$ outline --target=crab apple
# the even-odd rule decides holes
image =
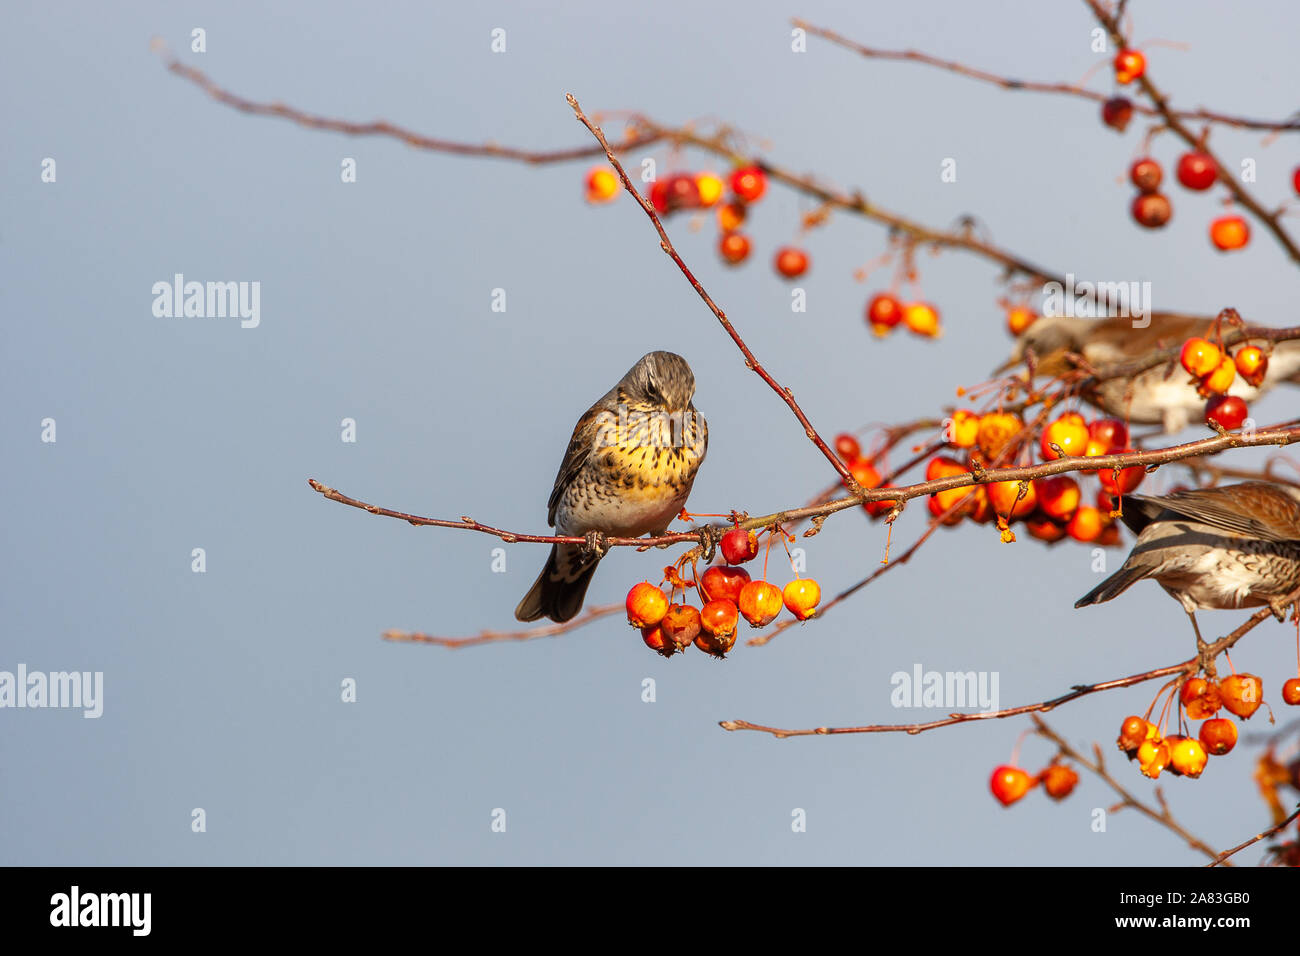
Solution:
[[[1178,774],[1194,778],[1199,777],[1205,768],[1208,757],[1207,750],[1198,739],[1184,736],[1166,738],[1170,753],[1170,769]]]
[[[1079,778],[1077,772],[1068,766],[1054,763],[1043,770],[1039,775],[1040,780],[1044,790],[1051,799],[1059,801],[1068,796],[1076,786]]]
[[[594,204],[612,201],[617,195],[619,190],[619,180],[616,174],[606,166],[594,166],[588,172],[585,180],[586,196],[586,201]]]
[[[1192,677],[1185,682],[1180,692],[1180,700],[1189,718],[1195,720],[1202,720],[1214,716],[1222,706],[1218,685],[1200,677]]]
[[[1202,376],[1198,385],[1198,392],[1203,396],[1225,393],[1231,386],[1236,377],[1236,369],[1234,361],[1230,356],[1224,355],[1215,369],[1206,375]]]
[[[903,321],[904,313],[904,307],[900,300],[893,296],[886,293],[876,294],[869,302],[866,311],[866,318],[872,329],[878,335],[887,334],[891,329]]]
[[[1246,673],[1229,675],[1220,682],[1220,691],[1224,708],[1234,715],[1248,720],[1262,703],[1262,680],[1257,676]]]
[[[640,629],[643,641],[646,646],[665,657],[669,657],[679,649],[664,635],[661,625],[656,624],[644,627]]]
[[[1007,328],[1013,337],[1018,337],[1036,321],[1038,317],[1032,310],[1022,306],[1017,306],[1009,309],[1006,318]]]
[[[809,578],[791,580],[782,591],[782,599],[785,606],[798,620],[803,621],[813,616],[820,601],[821,593],[820,586],[816,580]]]
[[[723,659],[734,646],[736,639],[734,629],[731,633],[724,635],[711,635],[703,631],[696,637],[694,644],[698,649],[716,658]]]
[[[1044,428],[1041,438],[1040,447],[1044,459],[1050,461],[1063,456],[1080,456],[1084,453],[1089,437],[1089,432],[1083,416],[1077,413],[1065,413],[1050,423]],[[1051,447],[1054,443],[1062,450],[1060,455]]]
[[[937,456],[928,462],[925,473],[925,480],[929,481],[951,476],[969,473],[969,468],[964,464],[949,456]]]
[[[700,613],[701,621],[701,637],[721,639],[734,635],[739,619],[739,609],[733,601],[725,600],[712,600],[705,604]]]
[[[1088,425],[1090,443],[1095,441],[1105,449],[1097,454],[1109,454],[1113,449],[1127,447],[1129,437],[1128,429],[1124,422],[1114,418],[1105,418],[1095,420]]]
[[[1262,383],[1267,374],[1268,366],[1268,356],[1263,350],[1256,346],[1245,346],[1238,350],[1233,357],[1237,371],[1248,384],[1257,387]]]
[[[742,589],[750,580],[750,576],[745,569],[726,565],[712,565],[701,574],[700,589],[704,598],[709,601],[726,600],[736,603]]]
[[[1035,782],[1028,773],[1017,767],[1003,765],[995,769],[990,780],[990,789],[995,798],[1004,806],[1008,806],[1019,800],[1031,789]]]
[[[650,202],[657,213],[664,215],[670,211],[669,187],[668,180],[657,180],[651,184],[649,195]]]
[[[863,507],[869,516],[874,519],[886,515],[892,510],[896,503],[894,500],[882,500],[863,503]],[[891,483],[879,487],[892,487]]]
[[[1210,225],[1210,238],[1215,247],[1222,251],[1230,251],[1242,248],[1248,243],[1250,236],[1250,227],[1243,217],[1235,215],[1216,218]]]
[[[956,447],[967,448],[973,447],[976,443],[979,427],[979,416],[965,409],[959,409],[953,412],[947,440]]]
[[[719,251],[726,264],[736,265],[744,261],[749,255],[751,246],[750,239],[738,232],[731,232],[722,236],[719,243]]]
[[[767,177],[763,170],[755,166],[746,166],[735,170],[731,175],[730,184],[732,191],[736,197],[747,203],[755,202],[763,196],[767,187]]]
[[[940,324],[939,312],[931,305],[923,302],[915,302],[905,305],[903,313],[903,320],[908,329],[915,334],[925,337],[937,338],[943,333]]]
[[[929,505],[932,514],[937,517],[964,500],[972,490],[968,485],[937,492],[931,496]],[[939,457],[932,460],[927,466],[926,481],[960,475],[969,474],[969,468],[951,458]]]
[[[1102,121],[1107,126],[1120,132],[1124,131],[1131,120],[1134,112],[1132,103],[1127,97],[1117,96],[1110,98],[1103,102],[1101,112]]]
[[[701,619],[699,611],[693,606],[685,604],[673,604],[659,625],[665,639],[672,642],[679,650],[683,650],[694,642],[701,630]]]
[[[757,556],[759,549],[757,537],[753,531],[739,528],[732,528],[723,535],[721,542],[721,549],[724,559],[731,565],[741,564],[750,560]]]
[[[1300,706],[1300,678],[1291,678],[1283,683],[1281,692],[1284,703],[1290,706]]]
[[[853,435],[846,433],[841,433],[834,438],[834,445],[836,452],[843,461],[850,462],[858,460],[861,456],[861,447],[859,442]]]
[[[1218,346],[1203,338],[1193,337],[1185,341],[1180,352],[1180,361],[1185,370],[1190,374],[1199,378],[1213,372],[1219,365],[1222,357],[1222,353]]]
[[[754,627],[764,627],[778,616],[782,607],[782,597],[780,589],[765,581],[751,581],[742,588],[738,604],[740,614]]]
[[[794,279],[804,274],[809,266],[809,259],[806,253],[799,249],[792,247],[784,247],[778,251],[774,261],[774,265],[778,273],[785,278]]]
[[[742,203],[732,202],[723,204],[718,207],[717,217],[720,230],[724,233],[730,233],[736,231],[745,221],[747,212],[746,208]]]
[[[1001,454],[1023,429],[1023,422],[1015,414],[998,412],[981,416],[976,444],[980,452],[990,461],[997,459]]]
[[[1084,505],[1077,508],[1066,527],[1067,533],[1076,540],[1086,543],[1094,541],[1101,535],[1105,523],[1099,509]]]
[[[997,517],[984,486],[975,486],[969,490],[973,490],[974,494],[973,503],[970,507],[970,517],[973,522],[982,524],[994,521]]]
[[[1214,718],[1205,721],[1201,726],[1198,735],[1199,739],[1209,754],[1217,756],[1226,755],[1234,748],[1238,737],[1238,732],[1235,724],[1230,718]]]
[[[1046,516],[1062,521],[1067,521],[1077,509],[1081,500],[1081,490],[1076,480],[1066,474],[1035,480],[1035,485],[1039,507]]]
[[[1115,79],[1121,84],[1127,84],[1144,74],[1146,63],[1144,55],[1138,50],[1126,48],[1119,51],[1114,60]]]
[[[632,587],[626,596],[626,608],[628,620],[632,626],[640,628],[659,624],[667,612],[669,605],[668,598],[660,588],[648,582],[640,582]]]
[[[1129,716],[1123,721],[1117,743],[1120,749],[1133,756],[1141,744],[1154,734],[1154,728],[1144,718],[1136,716]]]
[[[1140,465],[1134,465],[1116,470],[1103,468],[1098,470],[1098,478],[1103,489],[1114,498],[1133,492],[1140,485],[1145,475],[1145,468]],[[1127,447],[1120,450],[1115,454],[1135,454],[1135,449]]]
[[[869,460],[858,459],[849,464],[849,471],[861,487],[868,489],[877,487],[881,481],[881,476]]]
[[[1225,430],[1234,430],[1242,426],[1248,415],[1248,408],[1244,400],[1237,396],[1219,395],[1209,400],[1206,407],[1205,419],[1207,424],[1212,424],[1216,423]]]
[[[1169,747],[1164,741],[1158,738],[1153,738],[1145,741],[1138,747],[1137,758],[1142,774],[1153,779],[1157,777],[1169,763],[1170,759]]]
[[[1149,157],[1144,157],[1135,161],[1130,167],[1129,174],[1130,181],[1143,193],[1152,193],[1156,192],[1163,177],[1162,168],[1157,161]]]
[[[667,199],[669,210],[696,208],[700,205],[700,196],[695,177],[685,174],[670,176],[667,182],[668,195]]]
[[[1038,503],[1038,499],[1033,482],[1022,482],[1014,481],[996,482],[986,485],[990,503],[997,514],[1012,520],[1025,517],[1034,511]],[[1022,498],[1020,494],[1022,483],[1025,491]]]
[[[1158,192],[1141,193],[1134,199],[1130,209],[1132,217],[1140,226],[1149,229],[1161,228],[1168,223],[1172,215],[1172,206],[1168,198]]]
[[[1179,182],[1186,188],[1196,191],[1203,191],[1213,185],[1217,177],[1214,161],[1208,154],[1200,151],[1194,151],[1183,154],[1178,161],[1176,173]]]
[[[1060,540],[1067,536],[1065,527],[1062,523],[1042,515],[1033,515],[1026,519],[1025,524],[1026,530],[1032,537],[1050,544]]]
[[[720,199],[725,189],[725,184],[717,175],[711,172],[701,172],[696,174],[695,181],[698,197],[699,205],[706,208],[714,206]]]

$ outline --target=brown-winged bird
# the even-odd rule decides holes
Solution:
[[[1283,600],[1300,586],[1300,488],[1258,481],[1225,486],[1181,491],[1162,496],[1128,495],[1123,498],[1123,522],[1138,535],[1132,550],[1121,568],[1074,604],[1078,608],[1111,600],[1141,579],[1153,579],[1182,604],[1200,638],[1194,614],[1198,609],[1225,609],[1269,606],[1280,621],[1286,615]]]
[[[548,521],[560,536],[587,536],[587,545],[561,544],[553,546],[544,569],[515,610],[516,619],[527,622],[546,617],[561,623],[574,617],[581,609],[589,583],[603,553],[600,536],[632,537],[662,534],[685,505],[697,471],[707,452],[707,424],[693,406],[695,379],[687,361],[673,352],[655,351],[644,356],[577,421],[548,502]]]

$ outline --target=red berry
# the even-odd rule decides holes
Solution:
[[[904,307],[900,300],[891,295],[882,293],[875,296],[870,300],[866,312],[866,318],[873,330],[880,334],[887,332],[903,320],[904,312]]]
[[[722,236],[719,245],[719,252],[726,263],[734,265],[744,261],[749,256],[751,245],[749,239],[741,233],[731,232]]]
[[[1122,49],[1116,56],[1114,62],[1115,76],[1117,81],[1122,84],[1127,84],[1145,73],[1145,57],[1140,51],[1129,49]]]
[[[626,596],[626,608],[629,623],[635,627],[642,628],[659,624],[667,612],[669,606],[667,597],[660,588],[648,582],[641,582],[632,587]]]
[[[649,195],[650,201],[656,212],[663,215],[670,211],[668,180],[657,180],[651,184]]]
[[[1268,369],[1268,356],[1259,348],[1255,346],[1243,346],[1234,356],[1234,361],[1237,371],[1250,385],[1258,387],[1266,377]]]
[[[672,642],[679,650],[683,650],[694,642],[701,629],[701,618],[698,610],[692,606],[684,604],[673,604],[659,625],[665,639]]]
[[[1131,182],[1143,193],[1155,193],[1163,177],[1162,169],[1158,162],[1148,156],[1133,162],[1129,174]]]
[[[1282,697],[1285,703],[1290,706],[1300,706],[1300,678],[1290,678],[1282,685]]]
[[[1219,366],[1222,356],[1220,349],[1215,345],[1203,338],[1195,337],[1186,340],[1181,350],[1180,357],[1181,364],[1190,374],[1198,377],[1210,374]]]
[[[1128,429],[1124,422],[1113,418],[1097,419],[1088,425],[1090,441],[1097,441],[1103,449],[1099,454],[1110,454],[1114,449],[1126,447],[1128,443]]]
[[[1133,115],[1133,106],[1130,100],[1121,96],[1116,96],[1108,99],[1102,105],[1101,116],[1104,124],[1120,132],[1124,131],[1131,120]]]
[[[782,607],[782,593],[777,587],[765,581],[751,581],[742,588],[738,605],[740,612],[753,627],[764,627],[778,616]]]
[[[1224,708],[1235,715],[1247,719],[1262,705],[1262,680],[1254,675],[1244,673],[1231,675],[1220,682],[1220,690]]]
[[[741,590],[750,580],[750,576],[744,568],[721,565],[715,565],[706,569],[701,576],[699,588],[703,599],[707,601],[728,600],[734,603],[738,601]]]
[[[792,247],[785,247],[778,251],[775,260],[775,268],[783,277],[791,279],[799,277],[806,272],[809,266],[809,258],[803,251]]]
[[[1244,400],[1237,396],[1220,395],[1211,399],[1207,404],[1205,418],[1207,424],[1216,423],[1226,430],[1234,430],[1240,427],[1248,415],[1248,409]]]
[[[1237,741],[1238,733],[1235,723],[1231,719],[1225,718],[1215,718],[1206,721],[1202,724],[1198,736],[1200,740],[1210,754],[1217,756],[1225,755],[1233,749]]]
[[[1034,780],[1026,772],[1019,768],[1004,765],[996,768],[990,780],[990,789],[997,800],[1006,807],[1022,798],[1034,784]]]
[[[1041,479],[1035,481],[1039,506],[1044,514],[1059,521],[1068,521],[1077,509],[1081,499],[1081,490],[1076,480],[1067,475],[1060,475]]]
[[[1117,497],[1133,492],[1140,485],[1145,475],[1145,466],[1136,465],[1119,469],[1117,478],[1113,468],[1109,469],[1103,468],[1098,470],[1098,478],[1103,489],[1112,496]],[[1130,454],[1136,451],[1132,448],[1125,448],[1114,453],[1118,454]]]
[[[1217,173],[1213,159],[1206,153],[1197,151],[1183,154],[1180,158],[1177,167],[1177,178],[1182,185],[1189,189],[1199,191],[1207,189],[1216,181]]]
[[[1242,248],[1248,243],[1250,235],[1249,225],[1242,216],[1233,215],[1217,218],[1210,225],[1210,238],[1215,247],[1222,251],[1230,251]]]
[[[1300,166],[1297,166],[1293,173],[1293,188],[1296,193],[1300,195]]]
[[[669,657],[678,650],[675,644],[671,643],[664,634],[660,625],[655,624],[640,629],[643,641],[648,647],[665,657]]]
[[[737,528],[733,528],[724,534],[721,541],[721,549],[724,559],[731,565],[741,564],[750,560],[757,556],[759,549],[757,538],[753,531]]]
[[[730,181],[732,192],[740,199],[745,202],[754,202],[761,198],[766,189],[767,183],[766,175],[760,168],[753,166],[736,169],[732,174]]]
[[[695,642],[697,647],[715,656],[722,657],[735,645],[735,632],[739,618],[739,612],[737,606],[729,600],[715,600],[706,604],[701,611],[701,621],[702,631],[697,637]]]
[[[1172,214],[1172,208],[1168,199],[1162,193],[1140,193],[1134,200],[1131,207],[1131,215],[1137,223],[1145,228],[1152,229],[1160,228],[1167,224]]]
[[[859,442],[853,435],[846,433],[837,434],[834,442],[835,450],[842,460],[846,462],[852,462],[858,460],[861,456],[861,447]]]

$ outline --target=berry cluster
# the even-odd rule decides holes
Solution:
[[[929,303],[916,301],[905,304],[894,295],[882,293],[874,296],[867,305],[865,318],[873,333],[880,338],[890,334],[897,325],[902,324],[915,334],[926,338],[938,338],[942,333],[938,310]]]
[[[761,628],[776,620],[784,606],[800,622],[813,616],[820,599],[820,586],[813,578],[794,578],[782,590],[765,580],[753,580],[741,565],[757,557],[761,546],[755,532],[736,527],[725,533],[719,546],[725,563],[710,566],[695,580],[684,580],[676,567],[665,568],[665,580],[669,585],[669,593],[649,582],[638,583],[627,593],[626,606],[629,624],[640,630],[644,644],[667,658],[692,646],[721,659],[734,647],[739,620],[742,616],[752,627]],[[696,588],[702,605],[698,609],[684,601],[686,590]],[[683,601],[675,602],[678,590],[683,591]],[[777,529],[766,533],[771,535],[784,534]]]
[[[1144,228],[1155,229],[1165,226],[1172,218],[1172,204],[1168,197],[1158,189],[1163,179],[1163,170],[1159,163],[1151,157],[1142,157],[1135,161],[1129,169],[1129,179],[1138,190],[1130,208],[1133,219]],[[1176,169],[1177,179],[1182,186],[1193,191],[1206,191],[1217,181],[1218,176],[1215,162],[1209,154],[1197,149],[1180,156]],[[1209,235],[1212,244],[1221,251],[1231,251],[1245,247],[1250,239],[1249,225],[1243,217],[1234,214],[1216,217],[1210,224]]]
[[[1206,422],[1230,430],[1239,428],[1247,418],[1248,410],[1245,401],[1239,397],[1225,394],[1239,375],[1248,385],[1257,386],[1263,382],[1268,370],[1268,356],[1260,347],[1249,345],[1243,346],[1234,354],[1204,338],[1192,337],[1183,344],[1180,354],[1181,365],[1190,375],[1200,394],[1208,399],[1205,417]]]
[[[1041,785],[1050,798],[1059,801],[1068,796],[1076,786],[1079,778],[1077,772],[1068,765],[1054,761],[1033,777],[1022,769],[1013,765],[1002,765],[995,769],[990,781],[990,788],[995,798],[1004,806],[1009,806],[1022,798],[1034,787]]]

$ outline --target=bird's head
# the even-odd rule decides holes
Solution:
[[[647,354],[630,370],[626,378],[629,395],[634,401],[665,408],[670,412],[681,412],[690,408],[695,389],[695,381],[691,368],[684,358],[674,353],[665,351],[656,351]]]
[[[1040,374],[1058,374],[1068,368],[1065,359],[1066,352],[1080,352],[1083,345],[1082,333],[1088,320],[1065,316],[1045,316],[1038,319],[1026,329],[1016,341],[1010,358],[995,370],[995,375],[1009,371],[1024,362],[1028,352],[1033,351]]]

